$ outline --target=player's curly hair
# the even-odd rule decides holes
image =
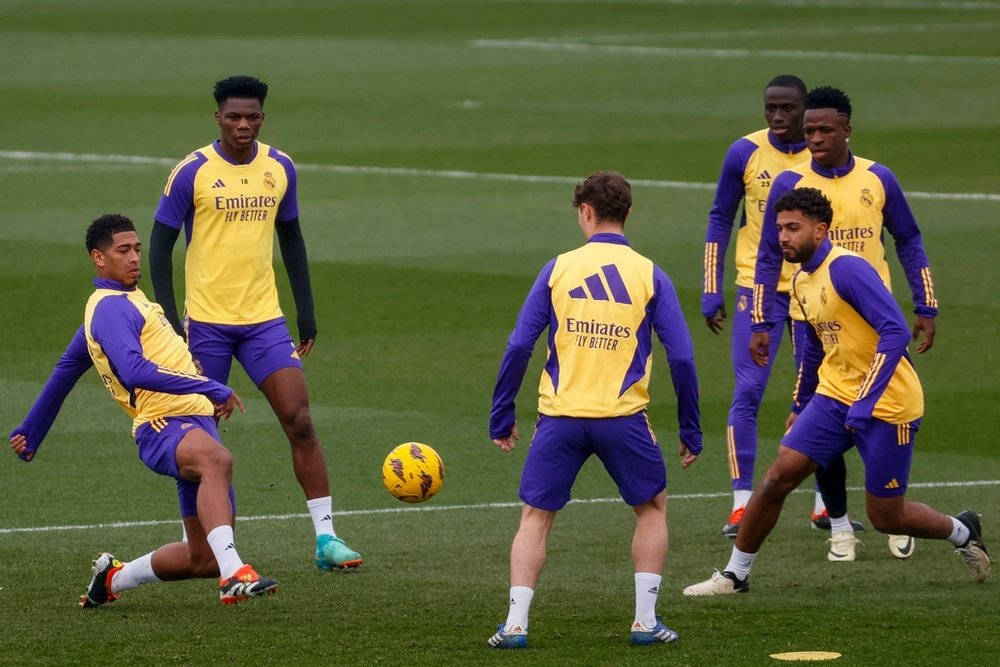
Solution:
[[[819,189],[804,187],[790,190],[779,197],[775,204],[774,209],[776,213],[787,211],[800,211],[804,216],[828,224],[832,224],[833,212],[831,202]]]
[[[113,242],[114,234],[129,231],[136,231],[133,221],[129,218],[120,214],[105,214],[92,221],[87,229],[85,242],[88,252],[95,250],[105,251]]]
[[[850,99],[844,91],[830,86],[820,86],[809,91],[805,100],[805,110],[834,108],[838,113],[844,114],[850,120],[852,113],[852,107]]]
[[[585,203],[593,207],[598,218],[602,220],[608,220],[624,224],[632,204],[630,183],[622,176],[616,172],[610,171],[599,171],[592,174],[585,180],[576,186],[572,203],[574,207],[578,208]]]
[[[214,98],[219,106],[229,98],[256,99],[263,105],[268,92],[268,85],[255,77],[240,75],[226,78],[216,82],[214,89]]]

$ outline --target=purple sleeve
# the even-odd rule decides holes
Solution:
[[[299,217],[299,210],[297,200],[297,172],[293,163],[290,157],[271,147],[270,152],[270,156],[277,161],[284,167],[287,179],[288,185],[284,195],[279,205],[276,216],[276,221],[283,222],[295,219]]]
[[[206,396],[214,403],[224,403],[233,392],[230,388],[206,377],[162,367],[152,362],[144,356],[140,338],[140,334],[145,321],[135,306],[125,296],[110,296],[101,300],[96,307],[91,322],[90,333],[105,353],[117,378],[130,391],[140,389],[178,395],[199,394]]]
[[[154,215],[154,221],[159,222],[178,229],[186,227],[193,220],[194,206],[193,186],[195,177],[200,167],[207,161],[201,153],[195,152],[188,156],[176,166],[170,175]]]
[[[774,204],[785,193],[793,189],[801,178],[800,174],[794,172],[786,171],[778,175],[771,187],[765,209],[754,272],[754,282],[751,316],[751,328],[753,332],[768,331],[775,325],[770,320],[770,314],[782,268],[783,258],[779,245]]]
[[[801,348],[799,366],[793,396],[791,411],[798,415],[812,399],[818,384],[818,370],[825,355],[822,345],[812,326],[808,325],[804,328],[805,334],[800,342]]]
[[[548,283],[556,260],[552,259],[541,271],[530,290],[519,314],[502,359],[493,395],[489,428],[491,440],[510,436],[516,420],[515,399],[522,382],[536,341],[551,319],[551,295]]]
[[[680,439],[692,454],[699,455],[702,450],[702,432],[700,426],[699,389],[692,342],[675,289],[667,275],[658,267],[654,267],[654,295],[647,309],[651,319],[651,323],[666,351],[671,378],[677,400],[677,414]]]
[[[26,451],[19,455],[22,460],[30,461],[46,436],[65,400],[79,379],[92,366],[82,325],[75,334],[22,423],[10,433],[10,437],[20,434],[25,436],[28,442]]]
[[[849,408],[845,425],[858,430],[866,429],[875,405],[883,394],[910,341],[910,334],[901,310],[875,269],[863,258],[856,256],[840,256],[830,263],[830,277],[835,290],[878,334],[879,340],[873,360],[856,400]]]
[[[732,144],[727,151],[721,170],[712,207],[709,214],[705,240],[706,246],[706,260],[711,256],[715,261],[705,261],[705,272],[701,304],[703,315],[707,317],[717,312],[723,305],[724,263],[738,207],[745,194],[744,176],[749,157],[758,147],[746,138],[742,138]]]
[[[883,225],[893,238],[897,254],[910,287],[915,312],[918,316],[932,318],[938,315],[937,301],[934,296],[928,261],[922,242],[920,230],[898,182],[893,173],[886,166],[875,164],[869,169],[877,175],[882,183],[885,194],[885,204],[883,208]]]

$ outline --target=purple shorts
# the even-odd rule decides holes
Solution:
[[[179,505],[182,518],[197,515],[196,503],[199,483],[182,478],[176,463],[176,450],[183,437],[193,428],[201,429],[218,441],[219,437],[215,419],[210,416],[173,416],[142,424],[136,431],[139,457],[147,467],[156,473],[174,478],[177,483]],[[231,486],[229,493],[234,516],[236,512],[235,494]]]
[[[904,495],[907,487],[915,437],[922,420],[918,419],[907,424],[892,424],[873,418],[865,430],[851,433],[845,427],[848,406],[827,396],[816,394],[782,439],[782,445],[806,455],[824,467],[855,445],[865,466],[865,487],[867,492],[876,497],[892,497]]]
[[[519,496],[527,504],[544,510],[555,511],[561,509],[570,499],[570,490],[583,464],[592,454],[596,454],[618,487],[622,499],[632,507],[649,501],[667,487],[666,472],[663,456],[644,411],[630,416],[600,419],[540,416],[526,458],[521,480]]]
[[[303,368],[287,326],[286,319],[282,317],[254,325],[228,325],[205,323],[192,320],[187,321],[188,342],[192,355],[201,365],[203,374],[223,384],[228,382],[232,357],[236,358],[257,387],[272,373],[286,367]]]

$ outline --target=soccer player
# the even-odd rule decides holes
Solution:
[[[750,310],[755,264],[764,210],[771,184],[778,174],[809,159],[803,133],[803,117],[806,86],[798,76],[778,75],[766,84],[763,95],[764,115],[768,128],[751,133],[735,141],[726,153],[708,220],[705,243],[702,313],[710,330],[718,335],[728,314],[723,298],[724,260],[740,202],[743,208],[737,233],[735,255],[737,292],[731,344],[731,358],[735,380],[733,396],[727,422],[727,448],[733,494],[732,512],[722,530],[724,536],[735,538],[744,511],[752,492],[758,442],[758,412],[782,335],[775,335],[770,341],[769,362],[759,367],[746,353],[751,335]],[[800,318],[793,320],[789,313],[789,290],[792,267],[786,264],[782,267],[770,319],[788,328],[793,344],[804,329]],[[812,520],[818,527],[829,528],[821,493],[817,492]],[[863,530],[861,524],[855,522],[855,528]]]
[[[824,85],[809,92],[805,101],[804,133],[812,159],[778,176],[772,187],[757,258],[752,315],[751,355],[760,366],[769,364],[769,332],[774,324],[771,314],[782,267],[782,257],[777,238],[776,217],[770,203],[793,188],[815,187],[828,196],[832,203],[834,215],[828,238],[835,244],[858,253],[876,268],[889,287],[889,271],[882,239],[885,230],[894,238],[896,251],[910,287],[916,318],[912,333],[914,341],[924,332],[916,352],[925,353],[933,344],[938,303],[935,298],[931,273],[918,226],[896,178],[888,168],[870,160],[853,155],[849,148],[852,106],[848,96],[841,90]],[[844,488],[847,470],[839,461],[832,466],[816,473],[831,519],[832,528],[830,556],[846,554],[852,559],[856,540],[846,514],[846,492],[832,495],[829,489]],[[899,559],[913,554],[914,542],[909,536],[889,536],[889,550]]]
[[[263,106],[269,87],[253,77],[235,76],[216,82],[214,96],[218,106],[215,117],[221,131],[220,139],[189,154],[170,174],[157,209],[151,238],[150,267],[155,295],[175,330],[185,333],[194,358],[207,376],[226,384],[234,356],[268,400],[291,445],[293,469],[306,498],[315,531],[315,562],[321,570],[357,568],[363,558],[335,534],[327,468],[322,448],[310,415],[308,390],[300,358],[309,355],[317,333],[305,246],[298,217],[296,170],[288,155],[256,140],[264,119]],[[299,345],[294,345],[279,303],[272,263],[273,238],[276,232],[298,313]],[[185,268],[185,327],[178,316],[172,281],[172,250],[183,227],[187,241]]]
[[[23,460],[31,462],[75,383],[93,365],[112,397],[132,419],[140,459],[154,472],[176,478],[180,510],[188,541],[168,544],[125,564],[108,553],[100,553],[93,565],[93,577],[79,605],[88,609],[116,600],[122,592],[144,584],[181,579],[219,577],[219,596],[224,605],[277,591],[278,582],[258,574],[241,560],[235,547],[233,530],[235,501],[232,492],[232,457],[219,440],[215,417],[228,419],[234,409],[243,410],[243,403],[231,388],[198,374],[185,342],[174,332],[158,305],[149,301],[139,288],[141,246],[131,219],[110,213],[93,221],[86,232],[86,245],[96,268],[95,290],[86,305],[84,325],[78,330],[22,424],[10,434],[11,449]]]
[[[653,331],[665,347],[677,401],[681,464],[685,469],[695,461],[702,448],[697,378],[690,336],[671,281],[659,267],[630,248],[622,230],[631,207],[630,183],[614,172],[596,172],[576,186],[573,202],[587,244],[550,261],[540,272],[520,312],[501,363],[492,403],[490,438],[504,451],[511,451],[518,437],[514,403],[536,340],[548,326],[548,358],[539,384],[538,421],[523,469],[519,494],[524,504],[520,525],[511,547],[510,613],[487,643],[496,648],[526,647],[529,609],[546,556],[546,541],[557,512],[569,501],[571,487],[584,461],[595,453],[618,486],[622,499],[635,509],[636,523],[632,546],[635,588],[635,618],[631,628],[631,643],[640,645],[673,642],[679,637],[654,614],[667,547],[666,473],[663,456],[646,415]]]
[[[750,501],[727,566],[706,581],[684,588],[684,596],[706,596],[747,592],[749,571],[763,542],[777,522],[785,497],[814,470],[856,445],[864,465],[867,513],[875,528],[883,532],[951,541],[975,581],[984,582],[990,570],[990,555],[982,540],[980,516],[970,509],[949,517],[926,505],[905,500],[915,436],[920,427],[924,404],[921,385],[905,351],[910,337],[903,314],[877,270],[864,257],[833,244],[828,237],[835,215],[829,200],[817,189],[805,187],[788,191],[773,202],[782,257],[802,267],[793,277],[792,293],[811,327],[806,334],[792,412],[777,456]]]

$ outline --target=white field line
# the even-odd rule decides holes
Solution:
[[[369,516],[373,515],[491,509],[503,509],[521,507],[522,503],[518,501],[451,505],[409,505],[401,507],[334,511],[335,516]],[[145,527],[163,525],[180,525],[180,518],[169,519],[107,522],[107,523],[0,528],[0,535],[7,534],[76,531],[85,530]],[[944,488],[967,487],[1000,486],[1000,480],[976,480],[959,482],[926,482],[909,484],[907,488],[935,489]],[[294,513],[290,514],[238,516],[238,522],[263,521],[279,521],[291,519],[303,519],[311,517],[308,513]],[[710,493],[695,493],[668,495],[669,501],[726,498],[731,496],[731,491]],[[619,497],[579,499],[570,500],[571,504],[602,504],[623,502]],[[812,488],[805,489],[799,488],[792,493],[815,493]],[[848,487],[848,491],[864,491],[863,487]]]
[[[351,174],[434,178],[466,180],[478,180],[552,184],[577,184],[582,178],[575,176],[537,175],[479,172],[460,170],[440,170],[397,167],[382,167],[374,166],[301,164],[296,163],[297,170],[305,171]],[[104,154],[94,154],[0,150],[0,160],[48,162],[86,164],[116,164],[136,166],[157,166],[172,167],[180,160],[173,158]],[[905,195],[911,199],[1000,202],[1000,193],[944,193],[909,191]],[[632,185],[660,189],[699,190],[714,191],[716,183],[644,179],[630,179]]]
[[[484,48],[562,52],[666,56],[664,57],[730,59],[751,60],[764,58],[854,61],[859,62],[876,62],[914,64],[955,64],[1000,65],[1000,57],[980,56],[941,56],[917,54],[866,53],[810,50],[691,48],[578,43],[525,39],[506,40],[498,39],[478,39],[471,42],[475,47]]]
[[[823,27],[779,28],[681,32],[633,33],[546,37],[544,41],[561,42],[587,42],[591,43],[660,40],[737,39],[744,38],[783,37],[791,35],[802,35],[812,38],[845,35],[891,35],[913,33],[925,34],[958,31],[964,32],[977,31],[995,31],[1000,27],[1000,23],[990,22],[968,23],[914,24],[892,25],[867,25],[843,27]]]

